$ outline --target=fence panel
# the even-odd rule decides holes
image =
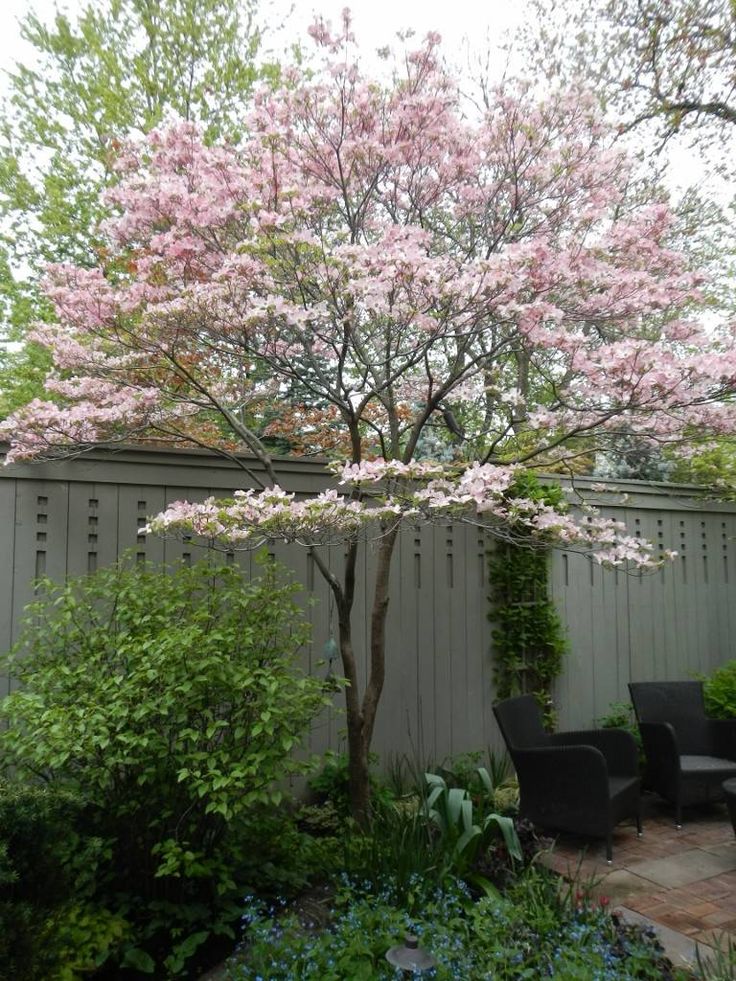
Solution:
[[[683,678],[710,670],[736,655],[736,505],[702,503],[692,490],[628,482],[600,499],[606,515],[625,519],[632,532],[648,537],[660,548],[676,548],[682,557],[661,571],[639,576],[603,569],[580,555],[555,552],[551,559],[551,588],[568,634],[570,653],[556,691],[561,725],[586,726],[606,712],[610,702],[627,699],[626,682],[651,678]],[[488,620],[487,550],[491,542],[475,527],[439,525],[402,529],[392,571],[387,637],[388,664],[385,690],[377,722],[375,745],[381,756],[404,752],[424,761],[500,743],[491,708],[493,700],[491,626]],[[128,547],[144,561],[159,563],[197,559],[195,543],[144,536],[145,519],[175,499],[201,500],[212,494],[223,496],[255,482],[232,465],[201,453],[134,449],[114,453],[99,452],[64,464],[11,466],[0,470],[0,644],[5,649],[18,634],[24,606],[33,598],[33,578],[44,573],[56,579],[105,566]],[[338,635],[336,615],[328,587],[307,550],[277,544],[270,549],[304,584],[303,596],[313,630],[311,643],[304,651],[304,666],[314,672],[328,672],[323,660],[327,640]],[[375,568],[375,542],[361,546],[353,627],[362,685],[365,681],[372,579]],[[279,460],[276,465],[283,486],[302,495],[327,486],[330,479],[318,461]],[[341,696],[335,696],[335,709],[326,711],[315,726],[309,747],[316,752],[345,746]],[[344,549],[336,545],[319,549],[330,569],[343,573]],[[252,555],[241,552],[222,561],[236,561],[251,570]],[[9,679],[0,677],[0,696],[8,690]]]

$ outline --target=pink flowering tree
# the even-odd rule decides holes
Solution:
[[[132,439],[205,446],[246,468],[238,450],[256,456],[266,477],[231,500],[175,504],[150,522],[154,533],[195,533],[234,549],[276,538],[308,545],[335,598],[346,699],[351,795],[355,817],[365,821],[369,806],[368,755],[384,679],[391,560],[402,523],[441,519],[473,522],[500,536],[584,550],[604,564],[656,564],[651,548],[608,519],[577,521],[569,513],[510,493],[518,467],[568,468],[622,432],[660,443],[681,442],[683,434],[732,431],[734,410],[721,400],[736,375],[732,336],[701,328],[692,317],[699,281],[667,243],[669,215],[664,205],[631,211],[625,197],[630,164],[612,145],[590,101],[577,92],[536,102],[522,85],[506,87],[481,118],[464,112],[457,84],[442,67],[435,35],[409,55],[391,82],[380,83],[360,73],[347,16],[337,36],[322,21],[312,30],[325,62],[320,72],[285,71],[283,88],[258,95],[242,146],[206,146],[195,127],[183,123],[157,133],[120,156],[121,182],[108,196],[113,215],[103,228],[109,245],[97,270],[58,266],[49,270],[47,289],[58,323],[38,327],[34,335],[53,355],[52,401],[31,403],[9,420],[2,431],[12,442],[8,461],[61,456]],[[280,487],[269,447],[287,435],[292,446],[334,458],[338,488],[301,500]],[[376,552],[366,685],[360,688],[351,624],[359,551],[369,540]],[[319,548],[337,540],[347,545],[344,569],[331,570]]]

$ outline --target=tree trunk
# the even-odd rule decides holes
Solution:
[[[391,564],[398,530],[398,526],[384,532],[379,545],[371,620],[368,682],[361,700],[358,684],[358,674],[352,640],[352,614],[358,544],[356,540],[349,544],[346,555],[344,583],[340,584],[315,550],[314,554],[319,569],[332,588],[338,613],[340,655],[347,686],[345,690],[348,751],[349,792],[352,816],[362,828],[367,828],[370,821],[370,783],[369,756],[376,714],[385,678],[385,631],[389,600],[389,581]]]
[[[349,762],[349,783],[352,816],[361,827],[367,827],[370,820],[370,785],[369,756],[377,710],[385,678],[385,631],[389,600],[389,584],[391,564],[398,530],[397,526],[383,534],[379,544],[371,620],[368,682],[360,705],[355,704],[351,712],[352,698],[347,698],[347,715]]]
[[[358,826],[367,831],[370,821],[370,779],[369,760],[370,740],[366,738],[361,712],[356,719],[348,713],[348,763],[349,789],[351,813]]]

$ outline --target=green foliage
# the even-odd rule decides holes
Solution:
[[[275,75],[273,66],[254,67],[261,37],[253,24],[254,0],[109,0],[87,4],[75,19],[58,10],[51,24],[30,11],[22,22],[23,38],[35,49],[32,64],[19,64],[9,76],[9,94],[0,112],[0,209],[4,233],[0,246],[0,295],[3,299],[1,339],[22,340],[30,323],[50,316],[37,288],[46,262],[70,261],[90,267],[102,256],[96,227],[103,214],[101,192],[116,179],[112,164],[118,139],[148,131],[172,114],[201,122],[208,137],[237,138],[255,79]],[[32,350],[0,353],[0,413],[8,413],[42,391],[44,358]]]
[[[298,808],[295,815],[297,826],[313,838],[336,837],[344,825],[344,819],[329,800],[322,804],[304,804]]]
[[[704,945],[696,945],[696,960],[700,978],[706,978],[710,981],[732,981],[736,975],[736,943],[731,939],[731,935],[724,933],[714,948],[709,948],[706,954]]]
[[[640,771],[644,774],[646,767],[646,759],[640,732],[631,703],[625,702],[611,702],[607,714],[597,720],[598,725],[603,728],[612,728],[623,729],[632,735],[637,745],[638,750]]]
[[[390,883],[394,905],[411,912],[422,908],[429,892],[446,882],[452,871],[452,857],[439,835],[435,833],[417,798],[405,802],[384,804],[374,807],[370,832],[365,833],[353,823],[348,824],[344,838],[341,860],[342,870],[351,881],[360,882],[363,889],[378,894]]]
[[[336,864],[340,853],[336,836],[339,829],[328,824],[328,834],[316,835],[302,829],[302,810],[293,817],[284,806],[257,809],[239,828],[238,835],[239,844],[237,857],[232,872],[238,883],[262,897],[295,897],[313,881],[324,879],[337,870]]]
[[[0,979],[6,981],[36,981],[41,978],[71,981],[98,968],[121,943],[129,927],[124,919],[94,902],[98,871],[107,862],[110,844],[86,831],[84,802],[72,793],[41,785],[28,786],[2,781],[0,785]]]
[[[467,789],[449,788],[441,776],[430,773],[424,774],[430,791],[423,806],[426,816],[437,830],[444,848],[451,856],[455,872],[460,876],[467,874],[479,854],[488,849],[494,837],[501,836],[511,858],[521,861],[522,857],[521,850],[512,819],[487,810],[484,805],[485,801],[493,799],[493,787],[487,770],[478,767],[478,775],[487,792],[475,801]]]
[[[429,892],[460,876],[482,890],[492,889],[487,875],[479,876],[479,865],[496,874],[511,867],[524,858],[512,819],[494,812],[495,791],[488,770],[480,766],[473,774],[479,788],[472,795],[467,788],[448,787],[443,778],[435,773],[425,773],[421,795],[407,796],[395,802],[380,800],[374,806],[370,830],[366,833],[349,822],[343,842],[342,869],[350,878],[377,893],[390,882],[396,904],[410,911],[421,908]]]
[[[398,975],[385,959],[387,948],[401,943],[406,932],[413,932],[438,961],[431,975],[441,981],[492,977],[498,981],[513,981],[550,977],[563,981],[615,981],[686,979],[687,973],[674,970],[652,938],[635,928],[624,927],[598,904],[578,900],[573,888],[561,890],[558,878],[545,870],[529,870],[508,897],[488,896],[473,904],[462,882],[451,882],[431,894],[415,914],[396,909],[392,890],[366,895],[356,886],[344,887],[334,901],[335,912],[328,930],[318,930],[290,912],[277,916],[249,898],[244,922],[246,944],[242,955],[231,962],[226,976],[232,981],[315,979],[326,981],[395,979]]]
[[[690,451],[687,457],[675,460],[672,477],[675,482],[699,485],[704,488],[709,498],[733,500],[736,483],[736,455],[731,437],[714,444],[713,439],[705,443],[694,434],[689,443]]]
[[[607,713],[597,720],[598,725],[603,728],[615,728],[622,729],[630,733],[634,738],[640,751],[643,751],[642,740],[632,704],[628,702],[611,702],[609,706]]]
[[[159,956],[172,977],[210,931],[227,932],[236,911],[237,886],[232,876],[244,848],[257,840],[251,820],[256,810],[277,805],[282,797],[276,782],[307,767],[292,754],[314,714],[326,703],[319,682],[298,672],[294,657],[307,636],[304,619],[292,602],[293,586],[279,583],[280,570],[265,562],[261,578],[251,580],[237,567],[203,562],[164,574],[123,559],[115,566],[63,585],[41,583],[39,600],[29,607],[24,632],[3,666],[23,683],[0,704],[5,730],[0,735],[4,758],[21,773],[43,773],[58,786],[70,788],[89,802],[92,824],[111,847],[109,891],[121,898],[118,912],[135,920],[142,948],[130,947],[127,963],[142,963]]]
[[[449,787],[461,787],[466,789],[475,800],[487,794],[487,788],[479,774],[480,767],[486,768],[493,789],[492,800],[487,803],[490,809],[504,813],[515,814],[518,810],[518,784],[509,758],[506,753],[498,753],[488,746],[485,754],[480,751],[467,752],[445,759],[439,764],[427,759],[421,760],[414,755],[396,754],[389,756],[385,778],[386,786],[395,799],[414,796],[425,797],[427,787],[425,773],[429,772],[437,774],[443,778]]]
[[[318,803],[330,803],[341,817],[346,818],[351,814],[349,784],[349,763],[347,754],[339,754],[329,751],[325,754],[322,769],[309,779],[309,788]],[[390,803],[393,799],[393,793],[373,772],[370,777],[371,802],[378,805]],[[378,762],[377,754],[370,754],[370,761],[373,766]]]
[[[704,692],[706,711],[710,717],[718,719],[731,719],[736,718],[736,660],[731,660],[718,669],[708,678],[704,679]]]
[[[487,767],[480,765],[484,755],[480,752],[468,752],[445,761],[439,766],[428,767],[429,772],[438,774],[444,779],[448,787],[457,787],[466,789],[474,801],[478,804],[482,802],[487,810],[515,813],[518,811],[518,784],[508,755],[496,753],[489,746],[486,756]]]
[[[525,693],[534,693],[550,720],[552,715],[551,685],[560,673],[567,644],[559,616],[549,596],[548,571],[549,554],[547,549],[505,542],[497,544],[489,559],[491,611],[488,616],[494,626],[492,630],[495,686],[498,699]],[[560,487],[541,485],[533,474],[525,473],[515,480],[514,495],[535,500],[542,500],[558,508],[564,499]]]

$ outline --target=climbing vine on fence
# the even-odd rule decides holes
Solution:
[[[489,555],[490,607],[489,618],[492,623],[494,677],[497,696],[501,698],[532,692],[541,704],[549,724],[553,722],[554,714],[551,693],[552,684],[561,671],[567,642],[561,620],[549,595],[549,549],[499,541]],[[533,474],[524,474],[515,482],[514,493],[520,497],[542,499],[557,506],[563,498],[560,487],[542,485]]]

